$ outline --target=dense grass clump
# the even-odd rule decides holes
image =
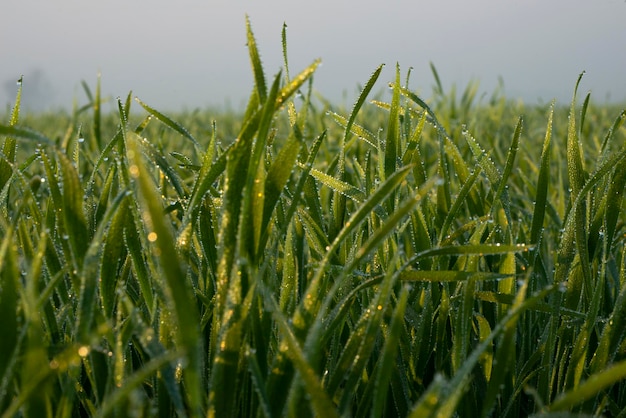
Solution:
[[[21,117],[19,92],[8,124],[0,126],[0,407],[2,417],[149,416],[404,416],[421,417],[526,416],[565,412],[626,417],[626,219],[623,208],[626,181],[625,112],[593,104],[588,94],[580,106],[575,93],[569,110],[555,105],[526,107],[496,94],[487,100],[477,100],[474,84],[461,95],[445,94],[438,80],[432,99],[425,101],[410,89],[397,66],[390,99],[368,100],[383,67],[374,70],[350,112],[312,99],[312,80],[318,61],[291,77],[283,30],[284,70],[268,81],[249,24],[248,44],[255,83],[247,108],[241,115],[196,113],[167,116],[139,100],[118,100],[115,114],[104,114],[98,84],[94,93],[85,85],[89,104],[67,116]]]

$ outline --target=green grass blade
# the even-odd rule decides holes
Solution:
[[[362,126],[353,122],[351,126],[350,132],[354,135],[359,139],[363,141],[369,145],[373,148],[376,148],[375,142],[377,141],[373,133],[368,130]],[[338,124],[344,128],[344,130],[347,129],[348,123],[348,119],[334,112],[329,111],[328,115],[332,117],[335,121]]]
[[[102,253],[103,260],[107,260],[101,264],[99,285],[100,287],[100,294],[105,315],[112,319],[114,313],[116,293],[121,266],[125,260],[124,231],[126,217],[129,216],[124,203],[122,204],[113,217],[111,224],[105,238]]]
[[[13,228],[9,228],[4,232],[4,236],[0,243],[0,314],[3,319],[0,324],[0,330],[3,336],[3,341],[0,345],[0,388],[3,389],[0,393],[0,405],[6,405],[7,397],[9,392],[5,392],[5,388],[7,383],[12,380],[7,374],[10,363],[14,357],[18,341],[18,304],[19,298],[18,291],[19,287],[18,282],[19,273],[18,270],[16,249],[14,246]]]
[[[429,257],[435,257],[445,255],[488,255],[513,253],[526,252],[532,249],[532,246],[521,244],[512,245],[494,244],[466,244],[468,245],[463,245],[440,247],[430,249],[419,253],[412,258],[416,260]]]
[[[81,283],[78,306],[78,314],[76,320],[76,330],[77,340],[83,344],[88,344],[93,334],[92,322],[97,310],[96,298],[96,294],[99,283],[98,280],[102,271],[100,266],[102,258],[102,245],[105,228],[116,213],[120,205],[126,196],[126,192],[123,192],[112,202],[104,216],[103,222],[99,226],[94,236],[89,245],[85,244],[85,252],[83,262],[81,266]],[[110,281],[111,277],[105,277],[105,282],[101,288],[104,291],[102,295],[103,301],[112,305],[115,292],[116,279],[112,287]],[[112,315],[112,306],[103,305],[106,310],[105,314]],[[105,260],[109,263],[113,260]],[[110,285],[112,289],[108,288]]]
[[[44,135],[40,133],[30,129],[26,128],[21,128],[16,126],[12,126],[0,125],[0,135],[4,135],[8,136],[17,137],[29,140],[34,142],[38,144],[44,144],[48,145],[53,143],[53,141]]]
[[[113,391],[103,402],[103,407],[99,409],[95,415],[96,418],[104,418],[110,416],[115,410],[116,406],[122,404],[122,401],[132,396],[135,389],[144,384],[146,380],[160,369],[165,367],[169,363],[181,357],[183,353],[173,350],[164,353],[158,357],[152,359],[136,372],[127,378],[123,386]]]
[[[471,191],[472,188],[475,184],[478,177],[482,170],[478,165],[475,170],[471,174],[464,183],[445,218],[441,228],[439,244],[441,245],[444,239],[449,236],[448,232],[452,223],[457,216],[460,209]]]
[[[575,108],[576,102],[576,96],[579,84],[584,73],[584,72],[579,75],[576,83],[570,109],[567,136],[567,144],[566,148],[568,176],[571,190],[572,190],[572,200],[576,198],[583,186],[585,179],[585,173],[584,171],[579,138],[576,128]]]
[[[316,169],[311,168],[310,171],[310,175],[326,186],[346,197],[351,199],[358,203],[364,202],[366,196],[364,192],[356,187],[346,182],[331,176]],[[300,165],[303,169],[304,166]]]
[[[18,122],[21,108],[21,104],[23,84],[23,76],[19,76],[21,77],[17,80],[17,90],[15,102],[11,113],[10,122],[9,122],[11,126],[16,125]]]
[[[174,121],[170,118],[136,98],[135,100],[149,113],[164,124],[173,130],[178,133],[183,137],[191,141],[195,146],[197,151],[200,153],[201,147],[197,140],[189,133],[189,131],[180,124]]]
[[[289,224],[289,223],[297,209],[298,205],[302,199],[306,198],[305,188],[308,180],[311,184],[313,180],[309,176],[319,149],[326,135],[326,131],[325,131],[315,139],[310,149],[300,177],[297,182],[293,194],[293,199],[285,215],[285,224],[282,228],[281,234],[282,233],[286,232],[286,228]],[[321,213],[319,205],[315,204],[312,206],[315,208],[317,213]],[[311,193],[308,195],[315,200]],[[320,220],[321,216],[316,218]]]
[[[295,94],[306,81],[309,80],[320,64],[321,60],[316,60],[290,81],[285,86],[281,88],[276,98],[276,102],[275,107],[279,108],[294,94]]]
[[[547,204],[547,200],[550,177],[550,149],[554,111],[554,102],[552,102],[549,113],[545,137],[542,149],[540,170],[538,175],[534,209],[531,226],[530,235],[530,243],[537,244],[540,238],[544,222],[545,212]]]
[[[406,281],[429,282],[461,282],[469,280],[479,281],[494,280],[499,280],[513,276],[512,274],[508,274],[484,272],[474,272],[450,270],[437,270],[433,271],[411,270],[405,270],[400,273],[400,281]]]
[[[265,304],[271,311],[281,334],[283,338],[281,345],[281,351],[285,353],[293,362],[301,377],[305,384],[304,387],[310,397],[311,403],[311,407],[317,416],[324,417],[337,417],[339,416],[333,403],[327,394],[315,372],[308,361],[291,328],[287,320],[280,311],[268,290],[264,288],[263,293]]]
[[[94,137],[99,149],[102,147],[102,128],[101,107],[102,103],[101,96],[101,75],[102,74],[98,73],[96,84],[95,96],[91,101],[93,105],[93,129]]]
[[[163,272],[171,300],[169,302],[173,309],[178,329],[176,336],[178,342],[186,357],[188,364],[183,373],[192,415],[196,416],[200,413],[202,402],[200,372],[202,368],[202,363],[200,355],[201,347],[198,328],[199,320],[195,299],[185,278],[185,270],[180,261],[174,244],[173,231],[166,221],[160,196],[143,161],[139,150],[138,139],[134,138],[127,144],[131,174],[140,192],[145,209],[143,213],[145,222],[150,227],[148,240],[154,243],[160,266]]]
[[[71,252],[72,261],[75,269],[81,271],[86,250],[90,239],[83,207],[83,199],[84,189],[80,181],[79,175],[73,163],[63,154],[59,152],[57,158],[61,168],[63,190],[62,201],[62,205],[56,209],[61,212],[66,234],[64,237],[69,241]]]
[[[262,104],[267,100],[267,90],[264,72],[256,42],[254,37],[249,19],[250,18],[246,15],[247,44],[252,68],[254,76],[257,97]]]
[[[6,161],[3,159],[0,160],[0,190],[2,190],[10,177],[11,177],[12,171],[11,164],[15,164],[15,159],[17,147],[17,142],[15,138],[9,135],[5,140],[2,149]],[[18,123],[22,90],[22,76],[18,81],[18,89],[15,104],[12,111],[10,120],[9,127],[13,127]]]
[[[439,75],[433,62],[432,61],[428,63],[430,64],[429,65],[432,73],[435,80],[435,94],[440,96],[444,96],[444,92],[442,84]]]
[[[581,403],[592,397],[597,395],[605,389],[614,384],[626,378],[626,361],[621,361],[610,366],[606,369],[598,373],[593,374],[578,386],[556,398],[555,401],[548,405],[548,409],[552,411],[564,411],[571,410]]]
[[[391,316],[391,321],[388,334],[380,356],[378,362],[375,376],[372,381],[374,388],[372,406],[370,417],[377,417],[382,416],[388,392],[388,387],[394,365],[396,358],[400,336],[402,330],[405,312],[409,292],[405,286],[402,292],[395,308]]]
[[[400,72],[399,63],[396,66],[396,74],[390,111],[388,124],[387,125],[387,133],[385,146],[384,165],[385,168],[383,180],[389,177],[396,170],[400,144],[399,119],[400,97]]]
[[[349,135],[352,130],[352,126],[354,123],[358,114],[366,99],[369,94],[374,86],[385,64],[382,64],[373,72],[363,88],[360,94],[351,111],[350,116],[345,126],[345,129],[342,144],[346,143]]]
[[[516,156],[519,148],[519,142],[522,130],[523,121],[522,117],[520,117],[514,131],[513,139],[508,153],[507,158],[503,172],[499,183],[497,187],[496,196],[499,198],[504,192],[506,188],[507,183],[511,174]]]
[[[618,353],[619,346],[623,343],[624,337],[623,330],[626,329],[626,286],[622,286],[626,279],[626,246],[622,252],[622,264],[619,278],[622,285],[621,289],[615,300],[613,309],[601,333],[596,351],[590,363],[590,373],[595,374],[600,372],[610,365],[614,358]]]
[[[528,298],[525,298],[527,286],[526,280],[517,292],[515,305],[498,324],[493,329],[489,337],[480,342],[463,363],[461,367],[450,381],[444,399],[441,403],[438,412],[438,416],[447,417],[452,416],[466,388],[470,372],[480,360],[481,356],[490,345],[494,338],[495,338],[508,328],[514,327],[521,313],[529,309],[548,295],[556,290],[556,287],[549,287]]]
[[[302,331],[308,327],[308,321],[317,302],[316,300],[319,288],[323,276],[332,256],[340,245],[370,214],[374,208],[384,200],[386,196],[401,183],[408,173],[411,167],[407,166],[402,168],[397,171],[383,183],[379,187],[366,201],[361,204],[357,210],[350,218],[334,240],[327,249],[325,258],[322,261],[308,287],[303,298],[303,304],[296,313],[294,322],[299,327],[303,327]]]
[[[264,246],[264,244],[267,239],[267,228],[274,209],[279,200],[285,186],[290,178],[296,162],[302,144],[293,134],[287,141],[268,169],[265,184],[263,213],[263,217],[260,230],[263,238],[258,248],[259,252]]]

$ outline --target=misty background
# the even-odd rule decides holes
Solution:
[[[470,80],[480,81],[479,96],[492,93],[502,77],[506,97],[532,103],[569,103],[578,74],[586,70],[580,89],[583,94],[590,90],[595,102],[626,102],[626,2],[622,0],[523,0],[359,1],[323,0],[311,1],[261,0],[213,1],[118,0],[100,1],[78,0],[1,0],[0,19],[0,113],[10,108],[15,98],[18,78],[24,76],[22,108],[33,110],[71,108],[74,101],[82,105],[88,101],[79,82],[84,79],[93,89],[100,72],[103,96],[125,98],[129,91],[156,109],[172,111],[216,106],[240,109],[254,86],[246,47],[245,14],[249,15],[268,79],[282,68],[281,29],[286,22],[290,71],[292,77],[318,57],[323,63],[314,76],[314,90],[334,103],[351,105],[359,88],[380,63],[387,64],[374,90],[381,92],[394,77],[395,63],[400,63],[403,79],[409,67],[413,67],[410,88],[428,99],[434,82],[428,63],[434,62],[446,91],[454,84],[462,91]]]

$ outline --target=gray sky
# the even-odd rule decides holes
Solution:
[[[377,86],[380,92],[393,77],[395,63],[399,61],[404,79],[408,67],[413,67],[410,87],[428,99],[434,82],[428,64],[435,63],[445,88],[455,83],[461,91],[470,79],[480,80],[480,93],[491,93],[502,76],[507,97],[545,103],[556,97],[559,103],[568,104],[578,73],[587,70],[580,89],[598,101],[626,101],[626,2],[622,0],[511,0],[369,1],[316,0],[304,2],[293,0],[176,1],[156,0],[0,0],[0,104],[3,110],[13,101],[18,77],[23,74],[26,107],[71,106],[75,97],[80,105],[87,102],[79,81],[84,80],[94,87],[98,71],[102,74],[103,95],[125,97],[129,91],[157,109],[168,110],[230,104],[235,109],[243,105],[253,85],[245,38],[245,13],[249,15],[268,78],[281,69],[281,33],[283,22],[287,23],[290,72],[294,75],[318,57],[324,62],[315,75],[314,88],[328,99],[339,103],[347,92],[350,106],[359,83],[364,84],[378,64],[387,64]]]

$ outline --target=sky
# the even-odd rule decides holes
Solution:
[[[385,68],[374,91],[384,91],[399,63],[403,79],[411,67],[410,88],[426,99],[431,95],[434,82],[429,63],[435,64],[445,90],[455,85],[462,91],[470,80],[479,82],[479,95],[491,95],[502,77],[505,96],[531,103],[547,103],[554,99],[560,104],[569,104],[577,76],[586,70],[579,91],[590,92],[596,102],[626,102],[626,0],[418,0],[358,1],[324,0],[306,1],[290,0],[174,1],[162,0],[0,0],[0,113],[9,108],[15,99],[17,79],[23,75],[23,108],[38,110],[87,104],[87,99],[80,82],[84,81],[93,89],[100,73],[103,96],[125,98],[129,92],[157,109],[171,111],[211,107],[242,109],[254,84],[246,44],[245,18],[248,14],[269,82],[282,67],[281,30],[287,24],[289,70],[293,76],[319,57],[323,62],[314,75],[313,90],[334,103],[350,105],[373,71],[384,62]]]

